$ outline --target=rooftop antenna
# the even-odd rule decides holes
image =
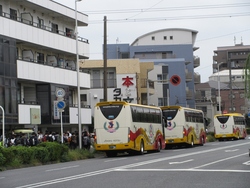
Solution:
[[[234,35],[234,45],[236,45],[236,37]]]

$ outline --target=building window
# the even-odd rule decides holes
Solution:
[[[241,111],[245,110],[245,106],[240,106],[240,110],[243,110]]]
[[[173,40],[173,36],[170,36],[170,40]]]
[[[38,27],[44,29],[44,20],[39,18],[38,19]]]
[[[0,5],[0,16],[2,16],[2,5]]]
[[[244,98],[245,94],[244,93],[240,93],[240,98]]]
[[[44,54],[42,53],[37,52],[37,62],[40,63],[44,63]]]
[[[163,39],[166,40],[167,40],[167,36],[164,36]]]
[[[58,29],[58,25],[53,23],[52,24],[52,29],[51,27],[52,30],[51,31],[55,33],[59,33]]]
[[[10,19],[17,20],[17,11],[13,9],[10,8]]]
[[[121,58],[124,59],[128,59],[129,57],[129,53],[125,52],[127,53],[121,53]]]
[[[159,74],[158,73],[157,78],[158,83],[160,83],[166,81],[167,81],[167,74]]]
[[[150,39],[155,40],[155,36],[151,36],[153,37]]]
[[[72,29],[67,28],[65,29],[66,33],[66,36],[69,37],[73,37],[73,33],[74,33]]]
[[[168,98],[164,97],[166,98],[158,98],[158,106],[168,106]]]

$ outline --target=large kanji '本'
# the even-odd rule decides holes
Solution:
[[[128,75],[126,78],[122,78],[122,80],[125,80],[123,84],[121,85],[126,85],[128,88],[130,85],[134,85],[133,82],[130,81],[134,79],[132,77],[131,79]]]

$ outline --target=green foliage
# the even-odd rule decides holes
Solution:
[[[214,137],[210,135],[208,135],[207,138],[207,142],[215,142],[216,141],[215,137]]]
[[[32,147],[18,146],[14,146],[6,148],[0,148],[0,171],[6,169],[15,168],[19,168],[25,166],[31,166],[45,164],[53,162],[63,162],[79,160],[90,158],[94,158],[94,153],[86,150],[85,149],[81,149],[69,150],[69,148],[67,145],[56,143],[58,142],[44,142],[36,146]]]
[[[245,81],[245,97],[249,99],[250,99],[250,52],[246,60],[244,73]]]
[[[210,132],[208,133],[207,134],[207,140],[205,141],[210,142],[215,142],[216,140],[214,136],[214,132]]]
[[[250,127],[246,128],[247,134],[250,135],[250,128],[248,128]]]
[[[52,161],[60,161],[61,156],[65,153],[67,153],[69,149],[67,148],[69,147],[63,144],[60,144],[56,142],[44,142],[40,144],[36,147],[42,147],[46,148],[47,151],[48,149],[48,155],[49,159],[47,160]]]

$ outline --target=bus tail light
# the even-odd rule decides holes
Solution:
[[[187,135],[187,131],[183,126],[183,136],[186,136]]]
[[[128,128],[128,142],[130,142],[130,128]]]

